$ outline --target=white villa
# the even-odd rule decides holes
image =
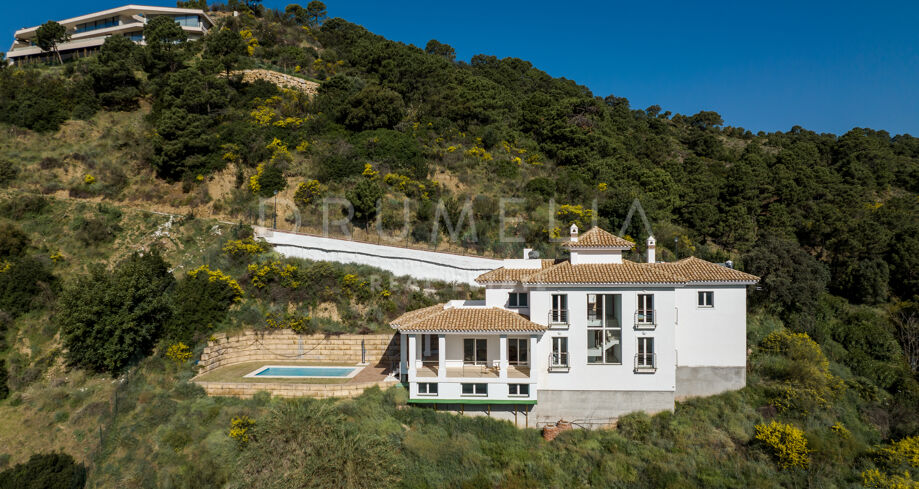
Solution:
[[[692,257],[669,263],[655,262],[655,238],[649,237],[646,264],[624,260],[621,254],[635,244],[596,227],[580,235],[572,225],[568,260],[531,259],[526,249],[523,258],[505,260],[503,266],[478,277],[477,281],[486,287],[485,301],[453,301],[406,313],[390,324],[401,333],[401,379],[409,387],[409,402],[460,412],[481,412],[512,419],[521,425],[565,419],[586,426],[607,424],[623,414],[634,411],[656,412],[673,409],[675,400],[739,389],[745,385],[746,355],[746,287],[757,282],[758,277]]]
[[[59,21],[71,36],[69,41],[60,45],[58,49],[63,59],[89,54],[99,48],[108,36],[119,35],[124,36],[138,43],[143,43],[143,29],[150,18],[157,16],[170,16],[181,26],[191,40],[200,39],[214,24],[211,18],[201,9],[194,9],[132,5],[119,7]],[[9,64],[16,64],[31,60],[40,60],[54,55],[43,51],[33,43],[39,25],[18,30],[14,33],[14,41],[6,54]]]

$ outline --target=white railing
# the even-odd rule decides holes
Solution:
[[[553,353],[550,353],[549,357],[548,366],[548,371],[566,371],[570,369],[569,360],[569,356],[568,352],[557,352]]]
[[[637,372],[652,372],[656,371],[656,353],[637,353],[634,358],[634,370]]]
[[[657,316],[655,310],[651,309],[652,310],[639,310],[634,313],[634,325],[635,329],[655,329]]]
[[[549,311],[548,318],[548,323],[549,327],[562,327],[567,328],[569,324],[568,319],[568,309],[554,309]]]

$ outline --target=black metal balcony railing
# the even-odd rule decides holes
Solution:
[[[554,352],[549,355],[549,359],[548,366],[549,371],[566,371],[570,369],[569,363],[568,352]]]
[[[549,326],[568,326],[568,309],[554,309],[550,311],[548,317],[548,322]]]
[[[634,367],[635,371],[648,372],[654,372],[656,369],[656,353],[637,353],[634,358]]]
[[[635,311],[634,320],[635,329],[654,329],[656,326],[656,320],[657,318],[655,310],[640,310]]]

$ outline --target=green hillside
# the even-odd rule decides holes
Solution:
[[[18,487],[47,473],[87,487],[648,487],[919,487],[919,138],[860,127],[839,136],[793,127],[788,132],[766,133],[728,126],[718,113],[673,114],[658,106],[634,109],[623,96],[598,96],[571,80],[552,78],[524,60],[480,55],[458,62],[451,47],[432,39],[424,49],[384,39],[355,24],[295,6],[279,11],[235,5],[211,7],[220,27],[202,41],[186,42],[175,24],[150,20],[145,48],[112,36],[98,55],[63,64],[0,68],[0,420],[0,488]],[[344,197],[354,204],[354,237],[376,241],[403,231],[403,200],[408,199],[408,231],[401,244],[502,257],[517,256],[525,244],[547,257],[564,255],[557,242],[571,224],[600,226],[643,243],[649,232],[639,218],[623,222],[636,198],[648,216],[662,261],[698,255],[763,277],[750,292],[748,387],[738,392],[678,403],[675,413],[624,416],[616,429],[565,432],[552,442],[504,422],[407,407],[402,390],[370,391],[355,400],[210,399],[191,383],[193,361],[213,333],[291,327],[304,332],[388,331],[388,321],[408,310],[482,292],[444,284],[419,284],[370,268],[284,259],[251,239],[251,225],[269,222],[277,193],[280,229],[321,230],[324,197]],[[314,96],[261,81],[246,83],[234,70],[267,69],[319,84]],[[247,432],[238,420],[255,420]]]

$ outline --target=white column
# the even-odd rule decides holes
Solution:
[[[539,354],[537,349],[538,339],[537,335],[530,336],[529,351],[530,378],[535,380],[538,371],[539,365]]]
[[[407,342],[407,335],[403,334],[400,334],[400,375],[406,376],[407,381],[407,372],[408,366],[407,357],[408,353]]]
[[[409,381],[414,381],[417,371],[416,361],[417,351],[417,335],[413,334],[408,336],[408,355],[407,359],[408,365]]]
[[[446,362],[446,338],[444,334],[438,334],[438,350],[439,354],[438,363],[438,376],[441,380],[446,378],[446,371],[447,367]]]
[[[507,352],[507,339],[508,339],[506,334],[499,335],[499,377],[503,379],[507,378],[508,363]]]
[[[429,335],[423,335],[424,341],[424,349],[423,356],[430,356],[431,352],[431,335],[427,334]]]

